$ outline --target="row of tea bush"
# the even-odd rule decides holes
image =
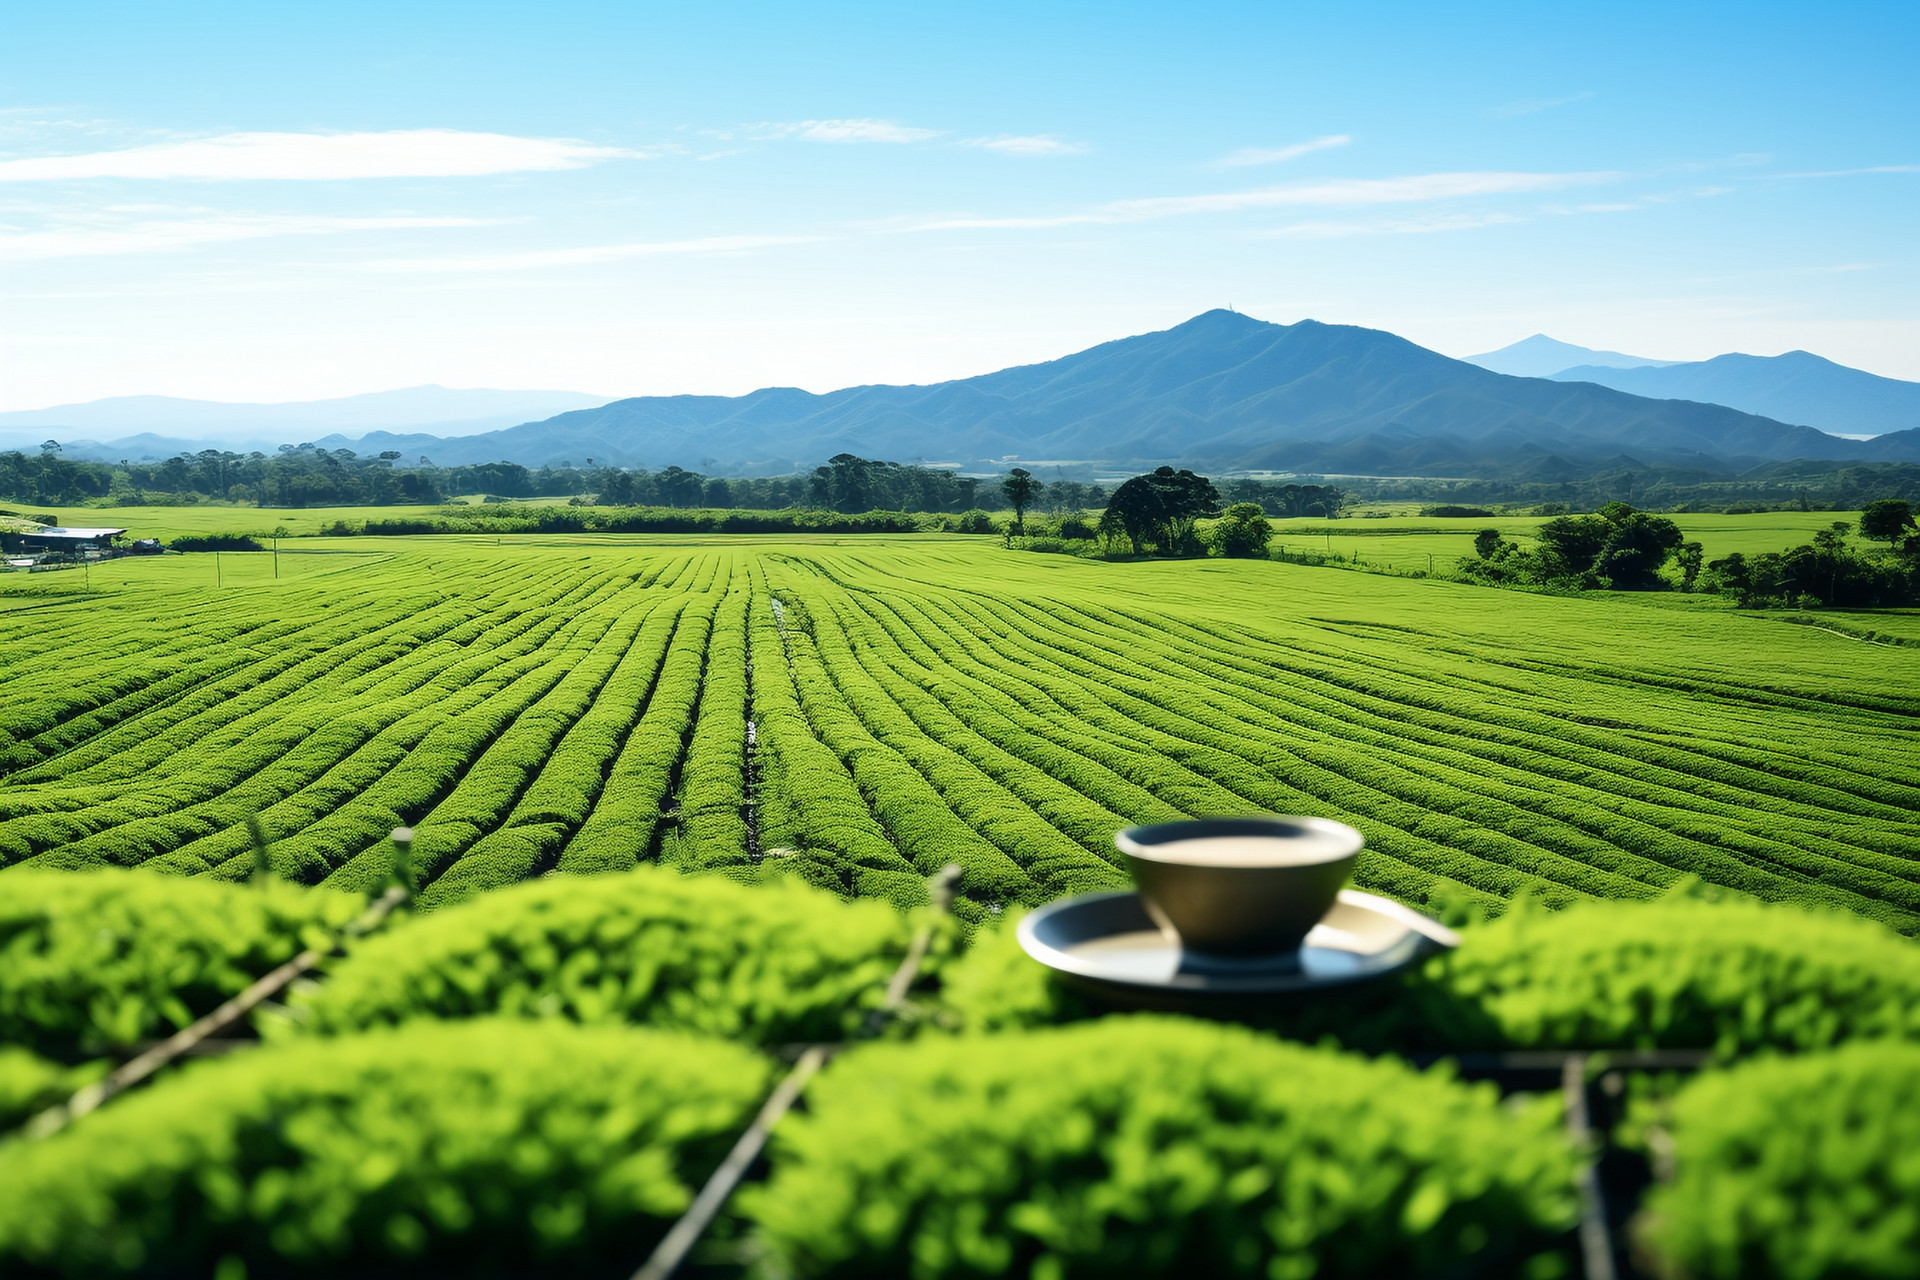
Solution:
[[[924,997],[884,1042],[840,1053],[777,1135],[769,1178],[738,1197],[713,1246],[772,1275],[1554,1275],[1569,1267],[1577,1161],[1552,1100],[1519,1106],[1394,1053],[1528,1047],[1704,1048],[1733,1063],[1643,1104],[1632,1129],[1674,1168],[1641,1208],[1636,1239],[1661,1269],[1697,1276],[1908,1275],[1920,1244],[1920,950],[1873,923],[1786,908],[1684,899],[1519,911],[1467,930],[1460,951],[1337,1000],[1260,1013],[1253,1028],[1169,1016],[1107,1015],[1017,954],[1008,928],[941,935]],[[390,925],[259,1022],[265,1045],[181,1067],[47,1139],[0,1139],[0,1272],[84,1274],[525,1273],[622,1274],[637,1264],[746,1124],[788,1045],[853,1034],[906,949],[915,918],[786,882],[752,886],[651,868],[609,877],[550,877]],[[14,872],[0,883],[0,1123],[18,1120],[101,1069],[93,1064],[200,1015],[359,909],[351,895],[114,872]]]

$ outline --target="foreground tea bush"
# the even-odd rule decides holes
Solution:
[[[1765,1061],[1702,1076],[1678,1095],[1658,1123],[1669,1133],[1676,1178],[1650,1194],[1639,1221],[1639,1238],[1667,1275],[1734,1280],[1750,1278],[1873,1277],[1913,1276],[1920,1259],[1920,1045],[1864,1044],[1803,1058]]]
[[[23,1122],[42,1109],[64,1101],[77,1090],[106,1072],[110,1065],[104,1061],[72,1067],[45,1059],[20,1048],[0,1044],[0,1132]]]
[[[1856,917],[1755,904],[1680,898],[1651,904],[1583,903],[1559,913],[1524,909],[1470,933],[1471,942],[1438,965],[1433,984],[1441,1000],[1427,1012],[1442,1037],[1518,1046],[1713,1049],[1725,1054],[1763,1049],[1810,1050],[1864,1037],[1920,1038],[1920,948],[1885,928]]]
[[[1061,1030],[868,1047],[837,1061],[809,1090],[810,1115],[789,1119],[776,1136],[775,1176],[743,1199],[776,1256],[801,1276],[966,1276],[1221,1275],[1317,1277],[1440,1274],[1472,1257],[1490,1273],[1555,1274],[1554,1239],[1575,1220],[1574,1163],[1551,1105],[1522,1112],[1502,1107],[1493,1093],[1400,1066],[1272,1041],[1242,1029],[1145,1016]]]
[[[1492,922],[1465,930],[1461,947],[1403,978],[1368,984],[1339,999],[1221,1011],[1306,1040],[1331,1035],[1350,1047],[1372,1050],[1493,1050],[1513,1048],[1656,1048],[1713,1050],[1726,1055],[1763,1049],[1812,1050],[1859,1038],[1920,1038],[1920,948],[1881,926],[1853,917],[1756,904],[1675,898],[1653,903],[1583,903],[1558,912],[1524,906]],[[964,1025],[981,1030],[1070,1021],[1102,1012],[1101,1006],[1065,986],[1020,952],[1011,925],[983,939],[946,974],[946,1000]]]
[[[643,868],[623,874],[593,877],[560,876],[499,891],[407,922],[358,946],[299,1007],[313,1028],[330,1033],[424,1017],[461,1018],[494,1013],[590,1022],[630,1021],[765,1043],[839,1039],[877,1001],[906,947],[911,926],[895,909],[878,902],[842,903],[830,894],[788,882],[753,886],[718,878],[688,877],[670,869]]]
[[[672,1034],[611,1028],[478,1021],[413,1027],[332,1041],[267,1048],[190,1069],[87,1117],[52,1139],[0,1144],[0,1273],[24,1266],[61,1273],[207,1274],[224,1259],[238,1259],[250,1274],[626,1274],[663,1233],[750,1118],[771,1068],[745,1048]]]
[[[76,872],[20,870],[0,875],[0,1040],[57,1056],[83,1056],[169,1034],[214,1008],[312,943],[325,939],[361,911],[365,902],[353,896],[280,884],[252,886],[116,870]]]

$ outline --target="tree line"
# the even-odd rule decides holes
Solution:
[[[0,452],[0,499],[51,505],[106,499],[122,505],[172,505],[213,500],[279,507],[432,505],[466,493],[516,498],[547,497],[580,498],[615,506],[781,510],[802,507],[848,513],[881,510],[940,513],[965,511],[979,505],[981,481],[952,472],[839,455],[809,475],[754,478],[712,477],[674,465],[655,471],[567,463],[533,469],[506,461],[440,468],[424,456],[410,462],[397,450],[371,455],[307,444],[282,446],[274,455],[209,449],[156,462],[105,463],[65,459],[51,440],[38,453]]]
[[[1652,590],[1673,585],[1663,572],[1670,564],[1679,571],[1679,589],[1731,595],[1741,607],[1884,607],[1920,603],[1920,532],[1912,503],[1898,498],[1869,502],[1856,524],[1838,520],[1800,546],[1750,556],[1739,552],[1708,562],[1700,542],[1687,540],[1673,520],[1614,501],[1595,514],[1557,517],[1540,525],[1531,548],[1506,539],[1497,529],[1484,529],[1475,537],[1475,556],[1462,561],[1456,577],[1488,585],[1525,585],[1579,589]],[[1862,549],[1847,542],[1854,533],[1885,548]]]

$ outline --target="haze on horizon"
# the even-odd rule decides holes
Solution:
[[[144,393],[242,402],[303,400],[414,386],[563,387],[625,396],[933,382],[1051,358],[1223,306],[1282,323],[1307,318],[1386,329],[1453,356],[1489,351],[1533,334],[1670,361],[1802,349],[1889,377],[1920,380],[1920,86],[1908,72],[1920,47],[1920,10],[1859,1],[1828,6],[1619,4],[1544,12],[1502,5],[1215,6],[980,5],[938,14],[877,5],[672,7],[577,3],[508,10],[434,4],[265,11],[237,4],[8,6],[0,76],[0,411]]]

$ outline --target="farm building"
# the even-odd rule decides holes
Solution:
[[[124,535],[127,531],[119,528],[73,528],[54,526],[42,526],[30,531],[0,532],[0,548],[10,552],[79,552],[110,549],[113,538]]]

